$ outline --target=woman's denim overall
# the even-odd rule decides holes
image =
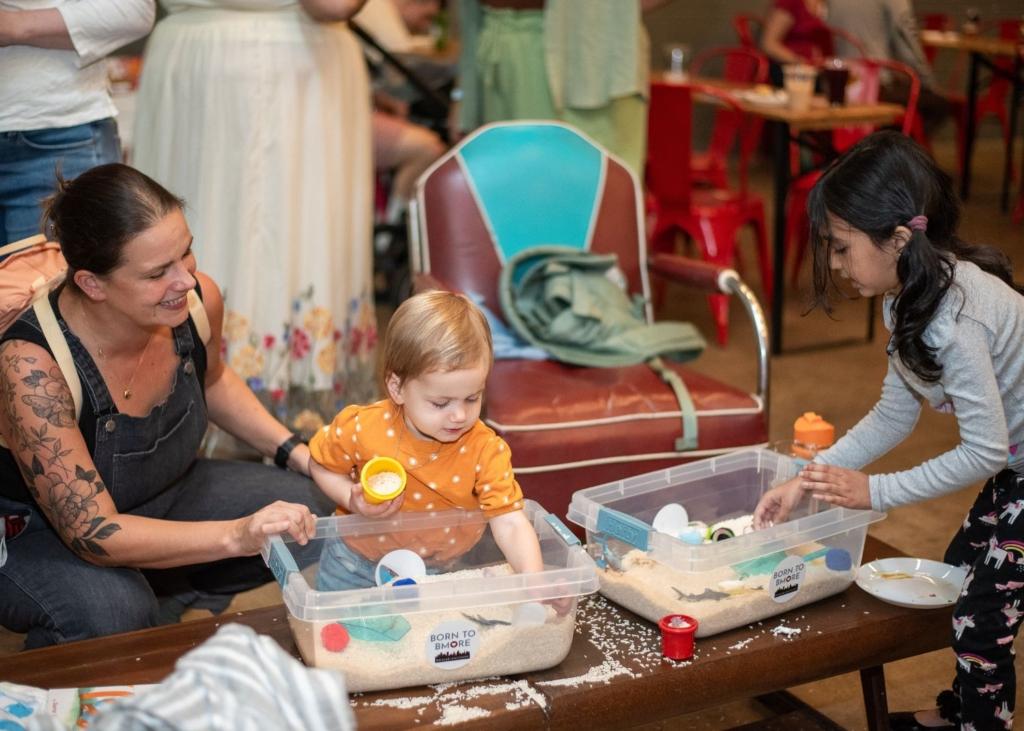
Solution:
[[[169,397],[143,418],[119,413],[92,358],[75,336],[64,329],[81,377],[84,398],[89,398],[97,415],[93,460],[119,512],[178,521],[229,520],[246,516],[278,499],[305,504],[322,515],[334,508],[306,477],[258,463],[196,459],[207,424],[206,402],[193,357],[195,342],[188,321],[174,329],[175,348],[181,359]],[[0,623],[13,631],[27,633],[26,649],[148,627],[157,623],[158,596],[195,592],[225,597],[273,579],[259,556],[225,560],[202,565],[143,572],[134,568],[102,567],[85,562],[64,545],[35,505],[26,505],[0,498],[0,514],[29,510],[28,524],[20,534],[7,541],[8,560],[0,569]]]

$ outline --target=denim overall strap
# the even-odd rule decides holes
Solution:
[[[93,460],[119,511],[130,512],[137,506],[148,502],[176,483],[196,459],[207,425],[207,413],[203,386],[199,380],[193,355],[195,343],[187,321],[172,330],[175,351],[180,357],[170,393],[164,402],[155,406],[146,417],[137,417],[118,412],[111,395],[94,362],[87,352],[76,353],[76,359],[82,367],[83,389],[93,400],[97,415]]]

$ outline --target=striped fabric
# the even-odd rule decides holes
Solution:
[[[97,731],[263,731],[267,729],[305,731],[331,731],[355,729],[355,720],[349,705],[343,675],[334,672],[307,668],[289,655],[271,638],[258,635],[248,626],[230,624],[221,628],[215,636],[181,658],[174,672],[158,685],[113,705],[89,725]],[[53,731],[64,728],[53,716],[33,718],[28,728],[37,731]]]

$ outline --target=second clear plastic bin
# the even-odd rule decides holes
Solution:
[[[578,491],[572,499],[567,518],[586,529],[588,549],[597,561],[602,595],[653,622],[669,614],[687,614],[699,620],[698,637],[711,635],[775,615],[845,590],[853,581],[859,567],[868,525],[885,517],[884,513],[835,507],[805,499],[785,523],[714,543],[694,545],[652,529],[653,518],[664,505],[675,502],[685,507],[690,519],[710,524],[751,515],[764,491],[796,474],[799,465],[790,457],[762,449],[725,455]]]

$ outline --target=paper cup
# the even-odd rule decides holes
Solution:
[[[815,68],[805,64],[785,64],[783,68],[784,88],[788,95],[790,108],[796,111],[805,111],[810,108],[814,92],[814,86],[817,74]]]

